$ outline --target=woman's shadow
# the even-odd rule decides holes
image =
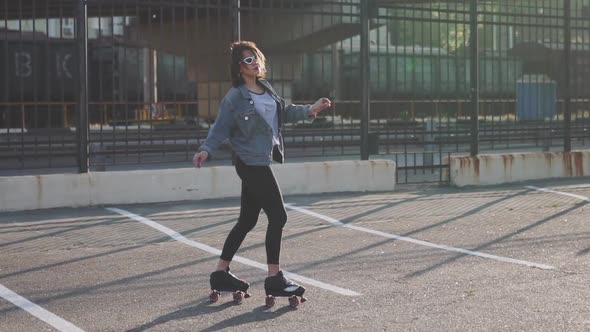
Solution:
[[[232,300],[219,305],[212,305],[208,297],[200,300],[196,303],[181,309],[159,317],[152,321],[135,328],[126,331],[129,332],[138,332],[145,331],[151,328],[171,321],[192,318],[217,312],[236,305]],[[286,313],[295,310],[287,305],[274,311],[269,311],[265,304],[254,309],[250,312],[245,313],[226,320],[221,321],[207,328],[202,329],[201,331],[217,331],[226,328],[246,324],[252,322],[259,322],[276,318]]]

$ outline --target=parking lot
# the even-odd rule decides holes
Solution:
[[[266,215],[244,241],[231,267],[234,273],[250,282],[252,296],[237,306],[227,294],[215,303],[209,303],[209,274],[213,271],[226,235],[238,218],[239,199],[230,199],[47,210],[0,214],[0,331],[197,331],[242,330],[339,331],[343,330],[492,331],[505,330],[590,331],[590,179],[538,181],[501,186],[461,189],[437,186],[398,186],[393,193],[352,193],[285,197],[290,217],[283,234],[282,265],[290,277],[306,287],[308,301],[294,310],[283,297],[270,310],[264,306],[265,248]]]

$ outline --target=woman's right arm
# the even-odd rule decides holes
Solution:
[[[199,147],[198,152],[193,159],[193,161],[197,167],[195,160],[200,157],[200,162],[204,161],[216,151],[224,140],[226,140],[230,135],[234,120],[232,114],[233,107],[228,98],[223,98],[220,104],[216,120],[210,129],[207,137],[204,143]]]

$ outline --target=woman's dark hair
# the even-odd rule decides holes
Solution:
[[[245,83],[245,82],[241,76],[240,69],[240,63],[243,58],[243,51],[250,50],[256,56],[258,65],[260,69],[260,74],[259,72],[258,78],[266,78],[266,60],[264,55],[258,48],[254,42],[246,41],[238,41],[230,44],[231,59],[230,72],[233,86],[236,87]]]

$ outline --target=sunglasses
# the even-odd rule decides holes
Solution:
[[[248,57],[247,57],[241,60],[240,63],[244,63],[250,65],[254,63],[257,59],[256,56],[250,56]]]

